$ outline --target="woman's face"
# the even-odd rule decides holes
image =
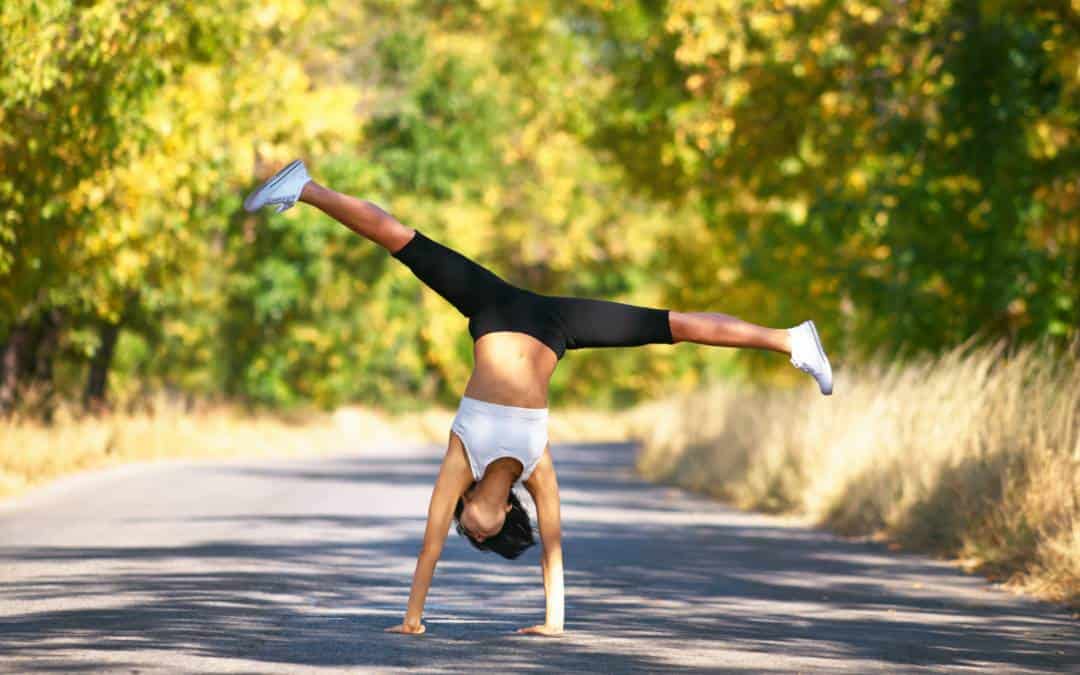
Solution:
[[[465,531],[474,541],[480,542],[499,533],[503,527],[507,512],[511,509],[510,504],[504,501],[501,505],[488,503],[476,497],[477,485],[463,494],[464,507],[459,518],[459,523]]]

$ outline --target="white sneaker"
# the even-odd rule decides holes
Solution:
[[[268,204],[278,204],[276,211],[280,213],[292,207],[299,198],[303,188],[311,179],[302,160],[294,160],[249,194],[244,201],[243,206],[246,211],[253,212]]]
[[[806,321],[788,330],[791,340],[791,364],[812,376],[818,383],[822,394],[831,395],[833,387],[833,378],[831,366],[823,348],[815,326],[812,321]]]

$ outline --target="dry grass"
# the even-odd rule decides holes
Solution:
[[[960,559],[965,565],[1051,600],[1080,607],[1080,361],[1075,353],[1056,356],[1034,346],[1007,357],[1001,349],[957,350],[942,357],[899,367],[874,365],[838,372],[836,396],[822,398],[808,386],[796,392],[742,391],[721,387],[665,402],[651,417],[657,424],[641,428],[644,444],[638,467],[645,476],[706,492],[745,508],[802,514],[842,534],[883,536],[906,547]]]
[[[427,442],[439,421],[439,414],[418,413],[398,418],[359,408],[345,408],[330,415],[312,414],[290,418],[248,414],[230,406],[215,406],[193,412],[164,398],[154,401],[148,411],[136,414],[116,414],[99,417],[75,416],[62,412],[51,426],[31,420],[8,419],[0,421],[0,497],[11,496],[62,475],[86,469],[122,463],[173,458],[212,458],[232,456],[328,455],[388,442]]]

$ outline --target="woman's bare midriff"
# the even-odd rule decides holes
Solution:
[[[516,332],[500,331],[484,334],[474,344],[475,365],[464,395],[474,399],[504,405],[529,408],[546,408],[549,382],[558,361],[554,351],[532,336]]]

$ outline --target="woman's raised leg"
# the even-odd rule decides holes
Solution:
[[[371,202],[340,193],[311,181],[302,188],[299,200],[318,208],[353,231],[384,247],[391,253],[395,253],[405,246],[414,236],[416,230],[402,224],[389,214]]]
[[[814,376],[824,394],[832,393],[832,369],[812,321],[806,321],[790,329],[773,329],[750,323],[729,315],[704,312],[684,312],[656,309],[594,299],[557,297],[548,299],[554,312],[567,332],[567,349],[598,347],[625,347],[659,343],[691,342],[704,345],[772,350],[790,356],[792,365]]]
[[[691,342],[700,344],[727,347],[764,349],[787,354],[791,354],[791,337],[787,330],[769,328],[750,323],[729,315],[718,313],[670,311],[669,319],[673,342]]]
[[[410,227],[405,226],[373,203],[343,194],[310,181],[304,185],[298,199],[318,208],[350,229],[385,248],[397,259],[404,264],[424,283],[448,301],[466,317],[470,317],[482,308],[519,291],[485,268],[457,252],[429,239]]]

